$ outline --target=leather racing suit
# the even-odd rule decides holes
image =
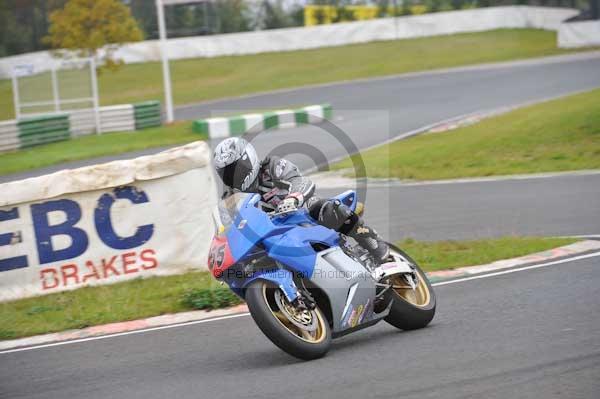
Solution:
[[[315,185],[308,177],[302,176],[297,166],[286,159],[273,156],[263,160],[255,184],[247,191],[261,194],[261,200],[260,204],[265,211],[271,211],[276,210],[279,204],[286,199],[291,197],[297,200],[296,206],[306,206],[311,216],[320,224],[353,238],[360,245],[371,253],[376,262],[382,263],[389,257],[389,247],[380,237],[376,231],[365,225],[362,218],[338,200],[324,199],[315,196]],[[233,193],[232,188],[227,188],[223,195],[225,198]]]

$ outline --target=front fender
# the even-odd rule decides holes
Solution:
[[[290,271],[282,269],[272,269],[274,270],[256,272],[253,276],[245,280],[243,287],[244,290],[252,283],[257,280],[263,280],[271,282],[278,286],[284,293],[289,302],[293,302],[298,296],[298,290],[293,280],[293,276]]]

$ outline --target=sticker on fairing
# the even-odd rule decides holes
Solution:
[[[371,299],[369,298],[365,306],[365,309],[362,314],[359,318],[358,323],[362,323],[364,319],[366,319],[368,315],[370,315],[372,312]]]
[[[350,304],[342,320],[342,327],[345,327],[350,319],[352,315],[353,311],[353,306],[351,305]]]
[[[355,310],[350,318],[349,323],[350,327],[355,327],[359,324],[359,320],[361,317],[365,309],[365,306],[361,304]]]

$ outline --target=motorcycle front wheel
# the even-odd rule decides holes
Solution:
[[[413,330],[423,328],[429,324],[435,315],[436,305],[436,296],[430,283],[425,274],[413,259],[397,247],[390,245],[391,251],[412,264],[418,276],[418,281],[414,290],[402,276],[396,277],[391,281],[393,285],[387,294],[389,299],[393,301],[389,315],[384,320],[390,324],[402,330]]]
[[[322,357],[328,352],[331,344],[331,328],[322,311],[317,307],[313,310],[299,310],[292,306],[279,288],[265,280],[258,280],[250,284],[246,290],[245,299],[252,317],[262,332],[278,347],[292,356],[305,360],[310,360]]]

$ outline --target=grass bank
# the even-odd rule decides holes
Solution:
[[[107,286],[89,287],[66,292],[8,302],[0,303],[0,339],[9,339],[121,321],[129,320],[195,309],[203,309],[229,306],[238,303],[238,298],[216,283],[207,272],[191,272],[183,275],[142,279]],[[509,237],[505,238],[469,241],[422,242],[411,240],[404,240],[398,244],[428,271],[486,263],[501,259],[520,256],[572,243],[577,240],[566,238],[528,238]]]
[[[189,122],[178,122],[171,125],[131,132],[111,133],[100,135],[86,136],[69,140],[34,147],[10,153],[0,154],[0,175],[14,173],[48,166],[60,163],[117,154],[149,148],[180,144],[206,139],[206,135],[193,133]]]
[[[370,177],[391,177],[405,179],[427,180],[542,172],[563,171],[600,168],[600,89],[534,105],[491,118],[470,126],[446,132],[425,134],[379,147],[361,154],[366,166],[366,174]],[[343,169],[351,167],[350,159],[334,165],[334,169]]]
[[[426,242],[409,239],[397,243],[399,247],[403,249],[427,271],[432,271],[457,268],[464,266],[486,264],[498,260],[512,258],[543,251],[576,242],[576,239],[568,238],[509,237],[494,239],[488,239],[461,241],[446,241]]]
[[[318,49],[253,55],[181,60],[170,62],[175,104],[182,104],[280,89],[322,83],[481,63],[502,61],[559,54],[580,50],[557,49],[555,32],[531,29],[507,29],[484,32],[392,41],[377,42]],[[103,105],[126,103],[163,98],[160,62],[126,65],[116,73],[105,72],[99,78],[100,99]],[[0,85],[0,120],[13,118],[12,95],[10,80],[1,80]]]

